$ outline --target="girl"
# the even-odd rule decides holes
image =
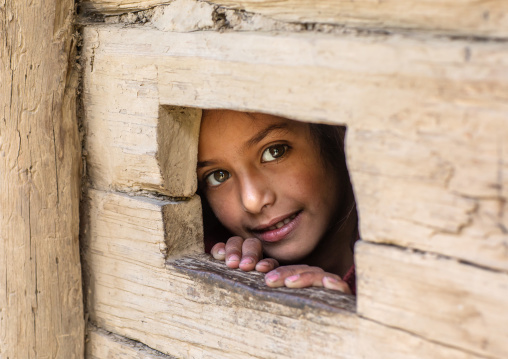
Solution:
[[[344,129],[336,126],[303,123],[267,114],[238,112],[229,110],[204,110],[202,119],[199,142],[197,174],[201,193],[206,199],[204,214],[205,224],[205,237],[210,243],[209,234],[221,235],[220,226],[229,231],[227,242],[216,242],[210,250],[214,258],[225,261],[228,267],[248,271],[255,270],[265,273],[266,284],[271,287],[287,286],[293,288],[320,286],[349,293],[354,292],[353,245],[358,236],[355,202],[346,166],[343,148]],[[213,216],[207,213],[206,207],[213,212]]]

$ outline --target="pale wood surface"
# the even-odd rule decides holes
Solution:
[[[313,290],[302,291],[302,296],[284,300],[284,289],[269,297],[248,285],[254,283],[262,284],[260,276],[249,276],[250,282],[236,284],[241,272],[225,270],[225,265],[212,262],[207,266],[199,264],[204,259],[182,259],[166,265],[166,242],[163,229],[162,206],[174,206],[173,215],[192,222],[191,214],[182,212],[192,203],[165,204],[161,201],[91,190],[89,194],[89,216],[87,220],[83,247],[86,266],[87,305],[91,320],[100,327],[143,343],[159,351],[180,357],[208,358],[271,357],[296,358],[303,348],[319,357],[330,357],[337,345],[342,345],[340,357],[352,357],[353,344],[349,342],[357,319],[352,309],[354,299],[350,296],[340,297],[327,293],[316,305],[305,293]],[[184,241],[190,236],[179,228],[165,232]],[[215,273],[230,275],[226,282],[214,281]],[[200,211],[194,211],[194,218],[201,219]],[[314,340],[307,341],[310,334]],[[309,306],[316,310],[305,310]]]
[[[156,351],[142,344],[105,331],[92,325],[88,325],[87,332],[86,350],[88,359],[171,359],[175,359],[175,357],[169,356]]]
[[[119,26],[85,28],[85,96],[88,120],[100,121],[112,131],[121,123],[125,123],[120,132],[143,123],[157,124],[158,103],[205,108],[229,108],[258,111],[269,109],[273,113],[297,119],[347,124],[349,128],[347,142],[348,162],[359,206],[362,238],[371,241],[398,244],[459,258],[488,267],[508,270],[507,234],[508,222],[508,161],[508,147],[504,143],[508,135],[508,54],[503,43],[389,36],[357,37],[310,34],[216,33],[212,32],[170,33],[148,28],[123,28]],[[154,136],[137,135],[121,141],[124,150],[144,143],[154,149],[138,154],[127,153],[118,167],[131,180],[150,172],[137,169],[137,163],[156,163]],[[103,154],[112,151],[109,141],[97,141],[99,129],[88,139],[90,171],[97,184],[111,168]],[[160,171],[154,164],[153,173]]]
[[[419,336],[405,330],[401,330],[381,324],[366,318],[359,318],[356,336],[357,351],[356,358],[370,359],[375,358],[404,359],[414,358],[415,359],[421,359],[425,358],[432,359],[442,358],[451,359],[478,359],[487,357],[440,344],[434,341],[426,340]],[[383,290],[379,290],[378,295],[383,296]]]
[[[270,0],[217,0],[208,2],[229,8],[243,10],[264,15],[275,19],[290,22],[296,22],[323,23],[365,27],[377,29],[391,29],[398,28],[412,30],[420,30],[465,35],[506,37],[508,33],[508,4],[505,0],[482,1],[467,0],[459,1],[434,1],[416,0],[409,2],[402,0],[390,0],[382,1],[358,0],[354,1],[340,0],[290,0],[286,1]],[[172,3],[167,0],[142,0],[133,2],[132,0],[85,0],[82,4],[85,11],[108,14],[116,14],[144,10],[158,5]]]
[[[156,159],[162,175],[164,191],[174,196],[185,197],[191,197],[197,191],[197,179],[195,171],[197,164],[197,157],[199,130],[202,111],[198,109],[180,107],[162,106],[159,109],[157,129],[157,150]]]
[[[113,189],[125,192],[132,191],[146,190],[176,197],[191,197],[197,189],[195,171],[197,159],[197,143],[201,110],[166,106],[159,106],[156,78],[157,68],[149,62],[122,77],[112,79],[108,73],[102,78],[98,78],[94,69],[94,48],[88,60],[89,70],[84,77],[85,126],[86,130],[87,174],[94,187],[102,189]],[[133,64],[128,60],[120,65],[123,69]]]
[[[272,289],[266,287],[261,274],[227,269],[224,264],[210,259],[206,254],[166,261],[166,241],[163,235],[163,208],[173,206],[174,217],[180,217],[182,208],[190,203],[166,204],[162,201],[91,190],[87,202],[90,215],[86,223],[83,247],[87,268],[85,272],[88,309],[92,322],[116,335],[92,328],[87,343],[88,356],[92,358],[117,358],[129,356],[136,358],[164,358],[163,354],[155,353],[145,346],[183,358],[307,358],[311,352],[313,358],[371,358],[378,357],[403,358],[438,358],[472,359],[480,356],[434,343],[404,331],[393,329],[356,316],[354,297],[317,288],[298,290],[282,288]],[[169,232],[169,236],[178,232],[181,240],[186,240],[186,234],[177,230]],[[126,337],[145,344],[135,343]]]
[[[427,253],[413,252],[407,249],[362,242],[356,245],[356,258],[358,286],[358,312],[362,316],[397,328],[401,328],[436,342],[455,347],[460,347],[470,352],[488,357],[505,358],[508,354],[508,344],[506,340],[508,333],[507,319],[508,315],[508,274],[477,267],[454,260]]]
[[[201,214],[201,203],[199,197],[195,195],[191,200],[176,202],[167,200],[100,191],[89,189],[86,196],[86,213],[83,219],[82,228],[92,231],[91,235],[102,245],[119,245],[117,253],[125,252],[127,257],[136,256],[137,260],[149,265],[155,262],[185,255],[203,252],[203,234]],[[90,229],[86,226],[89,221]],[[156,247],[157,251],[151,251]],[[119,241],[114,241],[115,237]]]
[[[0,249],[0,358],[82,358],[84,349],[84,327],[80,262],[78,238],[80,178],[80,149],[75,112],[75,98],[78,74],[72,68],[75,47],[72,42],[74,0],[46,0],[34,2],[7,0],[0,4]]]

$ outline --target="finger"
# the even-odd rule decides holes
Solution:
[[[322,270],[317,267],[310,267],[307,265],[290,265],[286,266],[281,266],[276,269],[271,271],[265,275],[265,280],[266,284],[270,287],[280,287],[285,285],[284,280],[288,277],[310,270],[310,268],[316,268],[312,270]]]
[[[256,238],[248,238],[243,242],[242,249],[242,254],[241,261],[239,265],[240,269],[246,271],[250,271],[254,270],[256,265],[262,257],[262,245],[260,240]]]
[[[272,258],[267,258],[258,262],[255,267],[256,271],[260,272],[265,273],[269,272],[278,267],[279,265],[278,261]]]
[[[300,272],[293,275],[285,278],[284,285],[289,288],[302,288],[314,286],[318,287],[322,287],[323,285],[322,281],[323,277],[328,274],[323,271],[319,271],[314,269],[313,267],[309,267],[309,271]]]
[[[327,273],[323,278],[322,282],[324,287],[330,289],[340,291],[347,294],[352,294],[351,290],[348,284],[337,276],[330,275],[330,273]]]
[[[225,260],[226,251],[225,250],[225,243],[221,242],[214,245],[211,250],[211,253],[214,259],[220,260],[223,261]]]
[[[242,254],[242,250],[243,238],[239,237],[240,236],[236,236],[228,239],[228,240],[225,246],[225,252],[226,250],[225,259],[226,265],[230,268],[238,268],[240,260]]]
[[[334,274],[323,272],[318,272],[313,271],[309,272],[305,272],[294,275],[286,278],[284,283],[287,287],[292,288],[302,288],[314,286],[315,287],[323,287],[334,290],[340,291],[344,293],[351,294],[350,288],[347,283],[343,281],[340,277]]]

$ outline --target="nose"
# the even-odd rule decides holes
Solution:
[[[259,173],[255,173],[251,172],[241,177],[240,182],[240,199],[244,211],[254,214],[261,213],[265,207],[272,205],[275,201],[276,195],[269,180]]]

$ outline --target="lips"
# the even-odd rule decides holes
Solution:
[[[252,230],[260,240],[267,242],[276,242],[281,240],[287,237],[297,226],[299,222],[300,218],[301,211],[299,211],[283,218],[274,220],[275,223],[263,226],[258,227]]]
[[[272,230],[279,229],[290,222],[292,220],[297,216],[297,212],[289,217],[283,220],[278,222],[274,225],[271,226],[267,228],[268,231]]]

